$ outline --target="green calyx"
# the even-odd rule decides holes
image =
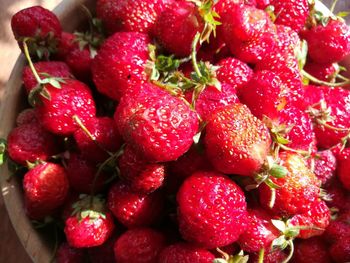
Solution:
[[[7,153],[7,141],[5,140],[6,139],[0,138],[0,166],[4,164],[6,161],[8,156]]]
[[[213,263],[247,263],[249,259],[249,257],[248,255],[244,255],[244,251],[242,250],[236,255],[229,255],[225,252],[218,248],[216,249],[222,256],[222,258],[215,258],[213,261]]]
[[[51,54],[55,54],[57,51],[58,40],[57,39],[52,32],[49,32],[44,38],[41,36],[39,31],[36,37],[26,37],[18,39],[19,43],[24,43],[25,41],[28,48],[28,53],[33,56],[37,57],[40,60],[45,59],[49,59],[49,58]]]
[[[105,200],[100,196],[98,196],[88,195],[83,194],[78,197],[81,199],[72,205],[73,210],[72,215],[75,216],[81,221],[87,218],[93,221],[97,219],[103,218],[104,219],[106,218],[105,209]]]

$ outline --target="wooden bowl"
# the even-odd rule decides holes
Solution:
[[[6,164],[0,167],[0,181],[1,189],[5,205],[15,230],[22,244],[33,262],[40,263],[46,263],[50,262],[53,256],[53,250],[54,242],[44,235],[40,235],[29,220],[24,211],[23,195],[21,183],[21,179],[14,177],[8,180],[10,173]],[[7,138],[10,131],[14,128],[16,117],[23,107],[24,95],[21,78],[22,70],[25,65],[25,60],[23,54],[18,58],[5,89],[5,94],[1,103],[0,114],[0,138]],[[58,16],[65,31],[71,32],[86,20],[86,16],[79,10],[81,5],[83,4],[93,11],[94,9],[95,1],[91,0],[64,0],[54,9],[54,13]]]

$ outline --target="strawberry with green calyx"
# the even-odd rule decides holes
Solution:
[[[217,247],[217,251],[222,255],[222,258],[216,258],[210,263],[245,263],[250,262],[249,260],[249,256],[244,254],[244,252],[242,249],[238,254],[234,255],[230,255],[218,248]]]
[[[48,10],[40,6],[33,6],[22,10],[18,12],[12,17],[11,21],[11,25],[13,33],[21,49],[23,50],[23,42],[27,41],[29,51],[28,52],[32,55],[36,56],[40,59],[44,57],[48,58],[51,54],[56,52],[58,39],[60,37],[62,30],[59,20],[55,14]]]
[[[74,210],[72,215],[65,221],[65,226],[64,230],[69,245],[76,248],[80,248],[93,247],[101,245],[110,237],[114,229],[114,225],[112,216],[105,208],[104,200],[97,196],[90,196],[82,195],[80,200],[73,205]]]

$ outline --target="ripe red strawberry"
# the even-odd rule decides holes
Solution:
[[[101,19],[109,33],[114,33],[119,31],[132,32],[148,33],[152,33],[153,28],[156,21],[158,17],[164,10],[172,1],[170,0],[151,0],[145,1],[139,0],[135,1],[127,0],[120,1],[114,0],[98,0],[96,6],[97,17]]]
[[[269,251],[272,241],[279,237],[280,232],[272,223],[273,217],[264,210],[259,208],[260,209],[248,209],[248,218],[247,222],[248,222],[246,231],[241,235],[238,242],[241,248],[246,252],[258,252],[262,249]]]
[[[123,154],[119,160],[119,166],[121,177],[127,181],[135,192],[139,192],[147,194],[153,192],[162,186],[164,181],[165,173],[165,166],[162,164],[154,163],[150,163],[145,160],[143,156],[141,156],[136,152],[129,146],[126,146]]]
[[[23,48],[23,41],[25,38],[29,38],[28,40],[29,50],[32,55],[36,54],[40,59],[44,54],[47,58],[51,52],[55,52],[57,43],[57,38],[60,37],[62,31],[60,23],[56,15],[50,11],[40,6],[33,6],[22,10],[16,13],[11,19],[11,25],[13,33],[21,48]]]
[[[87,252],[91,263],[115,263],[114,246],[117,237],[113,236],[112,237],[108,239],[105,243],[100,246],[89,248]]]
[[[127,32],[122,32],[115,34],[106,40],[101,47],[97,55],[94,59],[92,65],[92,71],[94,83],[95,83],[99,92],[113,99],[118,100],[129,90],[134,86],[138,89],[143,82],[147,80],[147,77],[144,71],[144,66],[148,58],[148,44],[150,44],[150,40],[147,35],[141,33]]]
[[[40,77],[44,79],[47,78],[48,75],[52,77],[63,78],[71,78],[72,74],[67,64],[63,63],[64,62],[52,61],[41,61],[33,64]],[[27,92],[28,93],[38,85],[38,83],[33,74],[29,66],[26,66],[23,71],[22,76],[23,83],[25,88]]]
[[[211,117],[206,127],[206,132],[204,140],[207,156],[215,168],[219,171],[228,174],[235,174],[251,176],[255,172],[259,170],[264,162],[269,150],[271,142],[267,127],[262,122],[252,115],[248,108],[244,105],[238,103],[229,105],[214,112]]]
[[[348,238],[340,239],[330,247],[330,252],[331,256],[335,263],[336,262],[349,262],[350,260],[350,237],[346,237]]]
[[[121,136],[120,136],[115,123],[113,119],[108,117],[99,117],[97,118],[92,118],[85,122],[83,127],[75,131],[74,138],[81,153],[85,158],[92,162],[97,163],[105,161],[109,156],[108,152],[113,153],[117,152],[121,145]],[[94,140],[88,136],[87,132],[93,135]],[[84,131],[85,127],[87,131]]]
[[[319,199],[320,188],[320,183],[314,174],[308,169],[307,164],[303,157],[297,154],[289,152],[282,152],[280,155],[281,164],[289,171],[286,176],[278,179],[273,177],[270,178],[275,184],[279,186],[277,189],[273,189],[263,183],[259,188],[260,203],[264,207],[268,208],[272,197],[272,192],[275,191],[275,199],[271,210],[283,215],[292,215],[306,213],[315,202]]]
[[[325,232],[324,236],[327,242],[331,243],[335,243],[339,240],[346,239],[350,238],[350,215],[349,211],[344,213],[340,214],[340,216],[335,219],[336,220],[331,221]]]
[[[235,183],[225,176],[215,172],[197,172],[185,180],[177,194],[179,227],[182,237],[188,241],[207,248],[213,248],[228,245],[238,240],[239,236],[246,228],[246,221],[247,217],[245,196],[243,192]]]
[[[166,50],[180,57],[185,57],[190,55],[192,50],[191,46],[194,38],[197,32],[202,32],[204,27],[204,22],[198,11],[198,7],[194,3],[182,0],[174,2],[160,14],[154,29],[156,38]]]
[[[52,214],[57,208],[63,204],[68,192],[69,185],[66,172],[62,166],[52,163],[43,163],[36,166],[25,174],[23,182],[24,196],[26,213],[31,219],[40,220],[47,216]]]
[[[297,32],[288,26],[280,25],[276,25],[277,33],[277,39],[278,37],[277,45],[276,49],[280,52],[285,52],[289,53],[294,54],[296,49],[301,47],[301,41],[299,36]]]
[[[283,262],[287,257],[286,252],[285,254],[284,250],[277,249],[266,252],[265,250],[263,261],[265,263],[272,263]],[[259,255],[256,253],[249,255],[249,262],[254,263],[258,263],[259,261]]]
[[[338,178],[334,178],[331,182],[329,186],[327,184],[326,191],[327,195],[332,199],[330,200],[326,200],[327,204],[330,208],[335,208],[342,212],[348,208],[350,206],[347,203],[350,197],[346,190],[342,187],[342,184],[336,179]]]
[[[129,186],[120,181],[111,187],[108,194],[108,207],[109,209],[117,219],[121,223],[129,228],[133,228],[141,226],[146,226],[150,225],[154,223],[159,219],[162,214],[163,206],[163,197],[160,191],[155,192],[148,195],[137,193],[132,191]]]
[[[72,135],[79,127],[73,117],[76,115],[83,123],[87,122],[90,119],[95,116],[96,112],[95,104],[89,87],[79,81],[71,79],[67,79],[62,83],[60,83],[60,88],[53,87],[51,84],[47,84],[43,87],[49,94],[49,99],[44,97],[40,92],[40,101],[36,105],[38,116],[39,119],[44,128],[53,133],[61,135]]]
[[[301,32],[301,37],[306,40],[308,44],[309,50],[308,54],[313,61],[319,63],[332,63],[341,61],[346,55],[350,53],[350,28],[343,21],[330,19],[326,25],[321,24],[308,29]]]
[[[337,72],[337,64],[331,63],[325,63],[321,64],[313,62],[309,62],[304,66],[304,70],[316,78],[320,80],[330,82],[334,80]]]
[[[67,243],[62,243],[58,249],[56,255],[56,259],[57,263],[84,263],[86,260],[85,254],[83,250],[70,247]]]
[[[129,230],[120,236],[115,243],[114,248],[115,258],[116,262],[125,263],[133,262],[134,263],[158,263],[159,255],[165,245],[165,238],[163,234],[154,230],[150,228],[140,228]]]
[[[75,204],[75,211],[65,222],[64,231],[69,245],[76,248],[85,248],[99,246],[106,242],[113,232],[114,226],[113,218],[110,212],[106,211],[103,200],[92,196],[85,196]]]
[[[70,51],[70,50],[74,48],[77,44],[75,40],[75,35],[72,33],[62,31],[60,38],[58,40],[57,49],[57,53],[55,54],[55,58],[56,58],[63,61]]]
[[[295,243],[295,248],[292,260],[293,263],[306,263],[313,262],[326,263],[330,263],[332,262],[326,245],[323,240],[319,237],[314,237],[309,239],[300,241]]]
[[[232,85],[225,83],[221,83],[221,90],[219,90],[214,86],[206,86],[204,90],[200,93],[195,101],[195,109],[196,111],[204,122],[208,120],[213,111],[217,109],[222,108],[228,105],[239,102],[238,98],[236,94],[236,90]],[[187,101],[191,103],[193,101],[194,93],[195,92],[189,91],[185,94]]]
[[[242,88],[249,82],[253,75],[253,71],[248,65],[241,61],[235,58],[229,57],[228,57],[221,60],[216,65],[220,68],[216,70],[216,74],[218,79],[221,83],[227,83],[231,85],[237,89],[238,90]]]
[[[318,236],[322,235],[328,226],[330,222],[330,211],[329,209],[324,201],[317,201],[316,203],[312,204],[309,210],[305,213],[296,215],[289,219],[288,224],[295,227],[302,227],[299,231],[298,238],[307,239],[314,236]]]
[[[307,0],[271,0],[271,5],[275,6],[274,7],[274,13],[276,14],[276,18],[275,23],[291,27],[294,30],[298,32],[303,28],[309,15],[309,5]]]
[[[34,123],[25,124],[15,128],[11,131],[8,137],[8,153],[10,158],[14,161],[25,166],[27,161],[33,163],[40,160],[45,161],[49,159],[52,156],[58,153],[61,149],[60,145],[57,138],[52,134],[43,129],[39,124],[34,122]]]
[[[19,113],[16,119],[16,124],[17,126],[21,126],[26,124],[37,123],[39,122],[35,109],[31,108],[27,108],[29,109],[25,109]]]
[[[256,4],[257,8],[264,10],[270,5],[270,0],[256,0]]]
[[[324,185],[330,182],[330,181],[333,177],[336,169],[336,159],[331,150],[325,150],[323,151],[317,152],[316,156],[314,158],[314,172],[317,177],[322,183],[322,185]]]
[[[177,243],[164,248],[162,251],[159,258],[159,263],[212,263],[215,257],[212,253],[204,249],[193,245],[188,243]]]
[[[125,96],[120,102],[118,106],[114,117],[120,132],[126,142],[130,144],[135,150],[139,152],[150,161],[155,162],[163,162],[175,160],[187,151],[193,143],[193,136],[197,133],[198,127],[198,119],[196,114],[185,102],[178,98],[171,95],[155,86],[149,84],[149,90],[145,90],[144,94],[140,94],[137,98],[129,96]]]
[[[98,193],[102,191],[106,188],[108,179],[114,175],[102,170],[98,175],[97,173],[98,169],[95,165],[78,154],[71,153],[68,160],[66,169],[68,178],[70,185],[73,189],[79,193],[89,194],[93,192]]]
[[[350,164],[350,148],[345,148],[337,157],[337,164],[338,162],[337,173],[338,177],[340,180],[342,184],[345,189],[350,190],[350,168],[349,170]]]
[[[305,101],[309,107],[308,112],[313,120],[315,125],[314,129],[318,143],[318,147],[323,148],[328,148],[342,142],[342,139],[348,135],[349,131],[350,114],[347,109],[350,107],[350,91],[340,88],[335,88],[315,86],[307,86],[305,89]]]

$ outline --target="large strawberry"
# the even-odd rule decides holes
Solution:
[[[11,19],[11,25],[13,33],[21,48],[23,48],[23,41],[27,39],[29,46],[29,50],[32,55],[36,55],[40,58],[44,56],[48,57],[51,53],[56,51],[57,42],[57,38],[59,38],[62,32],[61,25],[56,15],[50,11],[40,6],[33,6],[22,10],[16,13]]]
[[[198,172],[186,179],[177,194],[179,227],[182,235],[185,240],[192,242],[207,248],[213,248],[227,245],[237,240],[246,227],[246,217],[247,217],[245,196],[243,192],[235,183],[225,176],[215,172]]]
[[[153,29],[155,23],[158,17],[164,10],[173,0],[146,0],[148,1],[138,0],[134,1],[130,0],[98,0],[96,4],[96,9],[97,15],[103,22],[105,26],[109,33],[114,33],[120,31],[130,32],[151,33]]]
[[[150,44],[150,40],[146,34],[131,32],[118,32],[106,40],[99,51],[92,64],[92,71],[94,83],[96,84],[98,91],[113,99],[118,100],[129,90],[134,86],[138,89],[147,78],[146,74],[144,72],[145,68],[144,67],[148,58],[148,44]]]
[[[139,228],[129,230],[120,236],[115,243],[114,248],[115,258],[116,262],[123,263],[127,263],[131,262],[136,263],[158,263],[159,255],[165,245],[165,236],[161,233],[157,231],[150,228]]]
[[[120,101],[115,114],[115,119],[120,132],[124,139],[137,151],[150,161],[158,162],[162,162],[175,160],[187,151],[193,143],[193,136],[197,133],[198,127],[198,119],[196,113],[190,109],[189,105],[179,98],[175,97],[153,85],[147,84],[148,88],[142,88],[145,90],[137,96],[126,96]]]
[[[271,140],[267,127],[261,121],[254,117],[246,106],[239,103],[229,105],[214,112],[208,122],[204,139],[207,155],[212,164],[218,171],[229,174],[235,174],[251,176],[261,168],[269,151]]]
[[[66,172],[62,166],[52,163],[41,163],[26,173],[24,177],[23,183],[25,206],[26,212],[30,218],[37,220],[43,219],[44,217],[52,214],[57,208],[63,204],[68,193],[69,185]]]

